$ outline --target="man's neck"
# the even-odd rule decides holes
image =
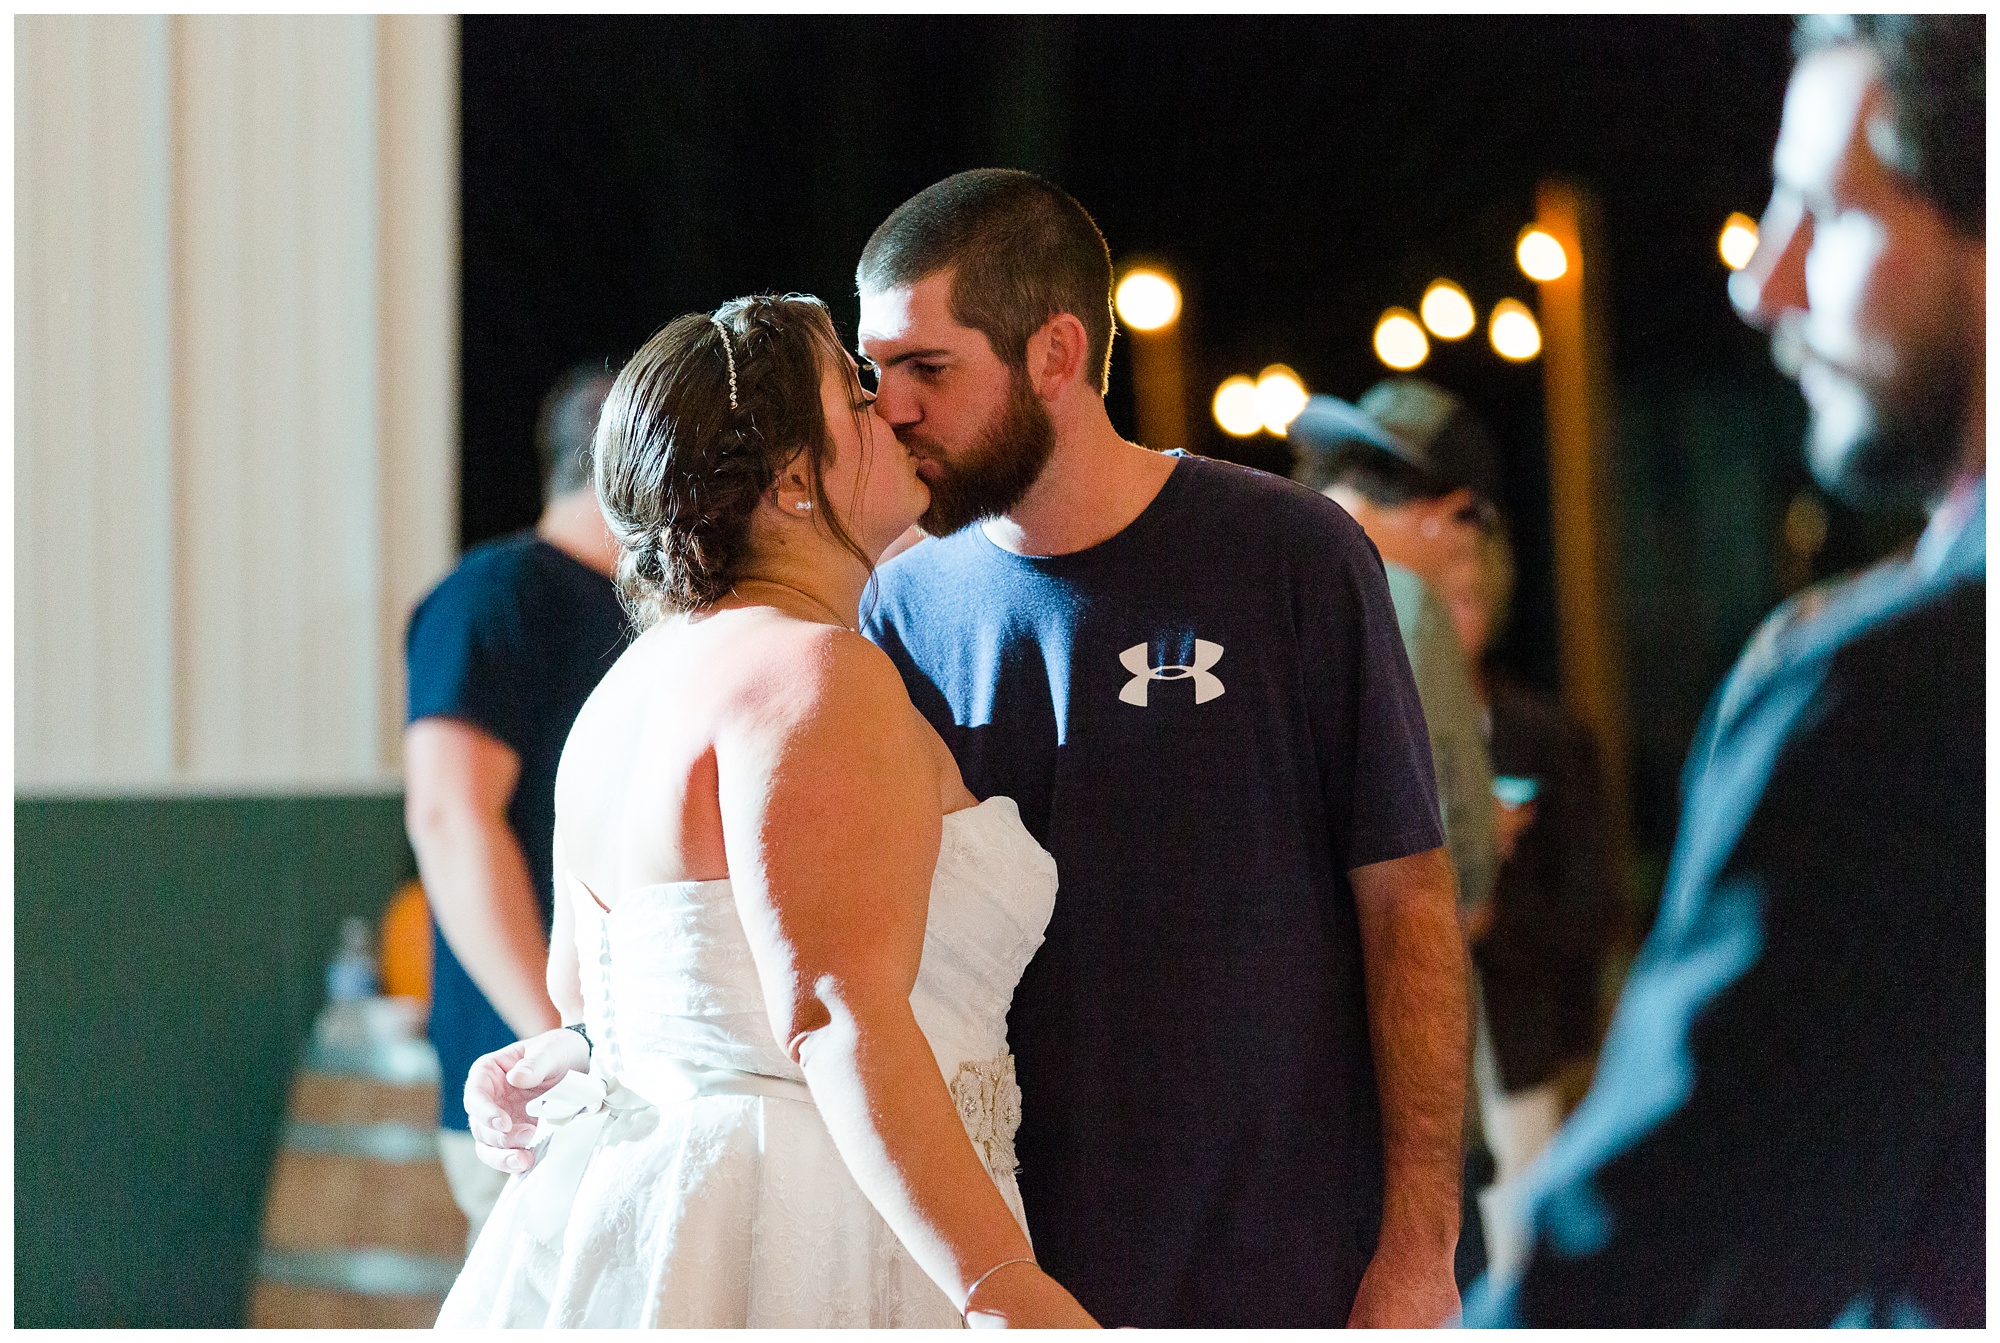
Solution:
[[[539,537],[588,567],[608,576],[615,572],[619,552],[617,544],[599,508],[593,489],[583,488],[552,499],[545,507],[535,529]]]
[[[1005,515],[981,523],[987,537],[1001,548],[1017,554],[1044,556],[1070,554],[1102,543],[1130,526],[1152,502],[1174,469],[1174,460],[1124,440],[1111,425],[1100,400],[1094,398],[1066,422],[1057,419],[1055,446],[1040,476],[1019,503]]]

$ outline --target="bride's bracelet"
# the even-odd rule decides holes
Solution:
[[[1001,1269],[1016,1264],[1028,1264],[1039,1267],[1038,1262],[1032,1258],[1021,1257],[1004,1260],[985,1271],[967,1288],[961,1313],[962,1317],[970,1313],[973,1296],[984,1282]]]
[[[567,1023],[563,1028],[574,1032],[582,1038],[586,1047],[587,1056],[594,1052],[593,1045],[583,1022]]]

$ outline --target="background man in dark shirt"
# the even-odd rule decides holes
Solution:
[[[1838,1322],[1983,1325],[1985,1266],[1985,21],[1979,14],[1805,18],[1774,159],[1775,186],[1754,259],[1731,283],[1731,297],[1749,321],[1772,330],[1780,365],[1795,370],[1812,413],[1807,456],[1819,483],[1858,504],[1895,500],[1924,504],[1932,520],[1914,554],[1782,607],[1755,637],[1713,701],[1684,773],[1685,809],[1656,925],[1629,977],[1589,1095],[1526,1179],[1528,1249],[1525,1267],[1484,1280],[1467,1305],[1471,1323],[1532,1325],[1821,1327]]]
[[[416,607],[407,638],[409,702],[405,740],[406,824],[436,922],[430,1037],[441,1061],[440,1148],[453,1193],[476,1235],[507,1177],[476,1159],[461,1098],[466,1072],[479,1055],[561,1024],[545,986],[552,891],[553,788],[560,752],[580,706],[624,647],[628,626],[610,578],[618,550],[597,506],[589,444],[611,379],[600,366],[574,370],[549,395],[537,430],[549,500],[535,530],[479,545]]]

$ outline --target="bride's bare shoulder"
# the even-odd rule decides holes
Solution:
[[[800,621],[776,621],[756,635],[756,657],[740,666],[739,697],[745,707],[794,706],[800,710],[846,712],[876,707],[908,707],[909,700],[900,677],[889,657],[862,635],[834,626]]]

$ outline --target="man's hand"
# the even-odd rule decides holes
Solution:
[[[528,1171],[535,1161],[531,1149],[537,1122],[526,1113],[526,1105],[570,1072],[588,1069],[588,1047],[577,1032],[564,1026],[479,1057],[470,1070],[464,1089],[464,1103],[479,1158],[494,1169],[515,1173]]]
[[[1456,1323],[1462,1309],[1455,1279],[1452,1248],[1383,1239],[1363,1277],[1346,1325],[1350,1328],[1434,1328]]]

